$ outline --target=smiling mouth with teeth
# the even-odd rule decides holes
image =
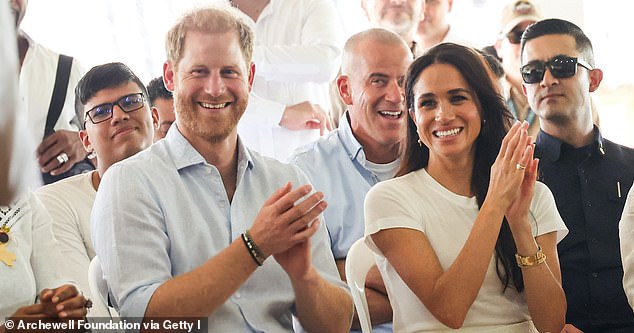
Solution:
[[[454,129],[443,131],[434,131],[433,134],[437,137],[441,138],[450,136],[454,136],[458,134],[458,133],[462,131],[462,128],[454,128]]]
[[[396,118],[400,117],[403,112],[401,111],[393,111],[395,112],[387,111],[379,111],[379,114],[385,117]]]
[[[199,102],[198,104],[203,107],[209,109],[219,109],[227,107],[230,103],[226,103],[212,104],[211,103]]]

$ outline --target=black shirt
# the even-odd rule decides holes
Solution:
[[[595,127],[594,131],[595,135],[593,142],[586,147],[575,148],[541,131],[537,136],[535,155],[541,159],[539,165],[541,179],[552,191],[560,214],[570,232],[558,245],[563,287],[567,300],[567,309],[566,322],[574,325],[586,333],[599,332],[634,332],[634,315],[628,303],[622,284],[623,272],[620,253],[618,225],[628,192],[634,179],[634,149],[622,146],[602,138],[599,130]]]

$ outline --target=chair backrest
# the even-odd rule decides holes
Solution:
[[[94,301],[100,302],[103,308],[107,309],[112,319],[113,318],[119,318],[118,312],[112,307],[108,305],[108,289],[107,282],[104,277],[103,274],[100,261],[97,255],[91,261],[89,266],[88,273],[88,278],[90,290],[93,298],[98,298]]]
[[[372,328],[368,306],[365,291],[365,283],[367,274],[370,269],[375,263],[374,254],[365,243],[364,237],[354,242],[346,257],[345,269],[347,282],[350,288],[353,300],[359,319],[361,327],[363,333],[372,333]]]

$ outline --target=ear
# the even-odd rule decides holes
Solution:
[[[448,0],[448,8],[449,12],[451,12],[453,4],[453,0]]]
[[[602,70],[598,69],[594,69],[590,71],[589,72],[589,77],[590,81],[589,92],[593,92],[597,90],[598,89],[603,77],[603,73]]]
[[[94,150],[91,144],[90,139],[86,130],[80,130],[79,133],[80,141],[81,141],[84,148],[88,153],[90,153]]]
[[[158,130],[159,126],[159,118],[158,109],[154,106],[152,107],[151,108],[151,114],[152,120],[155,130]]]
[[[251,62],[248,70],[249,72],[248,80],[249,88],[249,92],[251,92],[252,87],[254,79],[255,73],[255,63],[253,62]]]
[[[352,105],[353,103],[350,88],[349,81],[349,77],[345,75],[340,75],[337,79],[336,84],[337,82],[338,91],[343,101],[346,105]]]
[[[524,82],[522,82],[522,90],[525,96],[527,96],[527,90]]]
[[[171,92],[174,92],[174,80],[175,70],[173,65],[168,61],[166,61],[163,66],[163,76],[164,84],[167,90]]]

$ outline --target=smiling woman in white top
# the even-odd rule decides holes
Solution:
[[[556,209],[552,195],[546,186],[536,181],[538,161],[533,158],[533,148],[525,123],[511,125],[512,117],[495,87],[483,59],[475,50],[454,44],[446,43],[435,47],[414,62],[409,70],[405,88],[410,117],[408,121],[408,140],[398,177],[378,184],[370,190],[365,201],[366,241],[378,256],[378,266],[384,279],[393,308],[395,332],[440,332],[458,329],[462,332],[535,332],[535,327],[540,331],[560,332],[564,325],[566,303],[562,287],[556,244],[568,232]]]

